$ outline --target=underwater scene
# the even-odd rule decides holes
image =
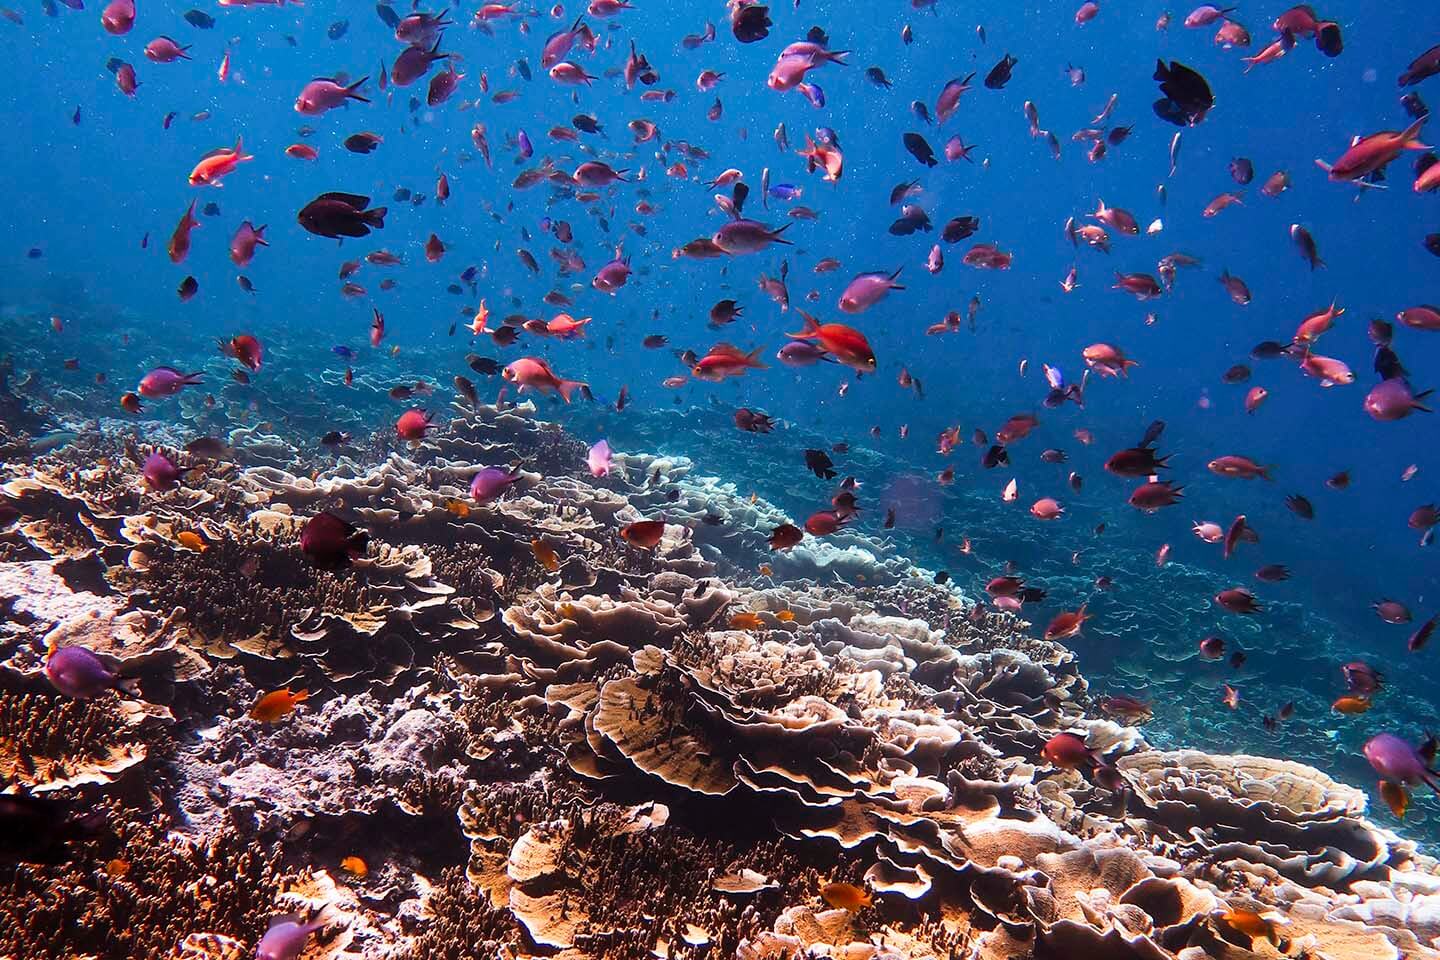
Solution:
[[[1440,83],[1440,7],[1426,0],[1173,6],[1159,0],[888,0],[873,3],[605,0],[419,6],[346,0],[1,0],[0,45],[7,62],[0,279],[0,958],[924,960],[1440,960],[1440,547],[1440,458],[1433,391],[1440,383],[1440,133],[1426,122]]]

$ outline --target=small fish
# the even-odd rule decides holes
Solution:
[[[290,715],[298,705],[309,698],[309,690],[302,689],[296,693],[287,688],[281,688],[262,695],[249,711],[250,718],[263,723],[274,723]]]

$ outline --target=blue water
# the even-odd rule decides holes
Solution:
[[[506,362],[531,353],[593,386],[597,404],[541,405],[587,440],[608,434],[615,449],[669,449],[804,516],[827,505],[832,486],[805,471],[802,449],[848,442],[836,468],[867,480],[862,529],[878,534],[885,489],[898,477],[913,478],[894,533],[905,550],[975,592],[1010,559],[1051,597],[1025,614],[1038,625],[1088,599],[1094,617],[1074,644],[1096,688],[1154,697],[1156,743],[1294,755],[1353,782],[1374,785],[1357,747],[1381,729],[1418,739],[1434,721],[1433,648],[1407,656],[1408,627],[1383,624],[1368,607],[1383,596],[1406,602],[1419,623],[1436,611],[1436,557],[1405,524],[1411,509],[1440,497],[1433,417],[1378,424],[1360,406],[1375,380],[1365,322],[1434,299],[1440,264],[1421,244],[1440,224],[1435,198],[1410,191],[1412,153],[1391,164],[1388,191],[1331,183],[1312,161],[1339,157],[1353,136],[1407,125],[1394,77],[1440,34],[1440,9],[1327,0],[1320,12],[1344,25],[1345,53],[1327,60],[1304,38],[1284,59],[1243,74],[1242,54],[1212,44],[1214,29],[1154,28],[1164,4],[1104,2],[1095,22],[1076,27],[1073,2],[774,6],[768,40],[736,44],[719,4],[649,1],[595,26],[601,49],[572,56],[600,79],[590,88],[560,87],[540,67],[540,45],[580,10],[495,22],[492,37],[468,28],[468,7],[443,41],[466,78],[450,103],[425,107],[425,82],[381,93],[376,79],[402,49],[368,3],[206,9],[219,23],[206,32],[183,21],[185,5],[142,0],[135,30],[120,38],[102,32],[96,4],[50,17],[26,0],[23,25],[1,22],[8,135],[0,139],[7,202],[0,206],[0,348],[56,389],[68,418],[123,417],[115,401],[155,364],[210,368],[214,393],[226,376],[213,340],[248,330],[266,342],[267,364],[250,387],[224,385],[222,411],[247,407],[308,448],[325,428],[388,432],[401,409],[376,389],[420,377],[441,384],[436,409],[470,349]],[[789,203],[761,206],[760,173],[797,186],[821,219],[789,228],[793,246],[723,261],[673,261],[670,250],[723,224],[705,182],[733,165],[753,187],[746,213],[779,226]],[[879,356],[879,372],[862,380],[834,364],[793,371],[769,359],[800,322],[755,288],[788,258],[791,304],[864,330]],[[525,340],[506,350],[447,330],[485,296],[493,315],[553,316],[539,298],[554,288],[574,295],[573,315],[595,317],[585,341]],[[1100,469],[1158,418],[1184,502],[1151,516],[1124,505],[1132,484]],[[1204,123],[1183,132],[1176,175],[1167,177],[1173,128],[1153,115],[1155,57],[1177,58],[1207,76],[1218,102]],[[1318,349],[1351,365],[1357,383],[1325,389],[1287,360],[1250,361],[1254,343],[1289,339],[1301,319],[1335,300],[1347,311]],[[567,171],[592,155],[647,174],[587,206],[544,185],[516,192],[511,180],[546,155]],[[391,211],[383,231],[342,245],[304,232],[295,212],[330,189],[368,195]],[[671,352],[640,347],[652,332],[701,353],[719,338],[763,350],[770,367],[721,384],[660,385],[684,371]],[[779,50],[820,24],[851,64],[815,70],[827,106],[765,87]],[[1079,379],[1084,346],[1114,342],[1140,363],[1125,380],[1090,380],[1084,408],[1041,409],[1043,362]],[[1070,246],[1062,224],[1093,211],[1099,199],[1165,225],[1157,236],[1112,237],[1112,255]],[[1342,719],[1328,709],[1343,687],[1338,665],[1360,657],[1374,662],[1391,681],[1370,715]],[[1113,270],[1148,272],[1173,250],[1203,258],[1166,296],[1145,304],[1111,288]],[[1021,412],[1039,412],[1040,428],[1011,449],[1012,466],[983,471],[968,436]],[[303,118],[291,106],[308,79],[345,71],[375,102]],[[835,300],[855,272],[901,268],[905,289],[847,320]],[[1419,389],[1440,385],[1440,336],[1397,326],[1395,347]],[[1228,521],[1243,511],[1262,538],[1228,563],[1189,532],[1192,520]],[[216,189],[189,188],[185,177],[200,156],[241,136],[254,157]],[[846,156],[843,179],[825,184],[794,152],[817,125],[835,129]],[[1093,164],[1069,134],[1089,124],[1114,92],[1113,125],[1135,125],[1130,139]],[[890,187],[917,177],[934,232],[891,237]],[[976,82],[942,132],[913,116],[908,104],[975,70]],[[632,39],[676,97],[646,104],[616,76]],[[192,198],[218,203],[180,266],[165,258],[170,231]],[[587,271],[557,279],[541,218],[568,220]],[[901,145],[904,132],[921,132],[937,152],[958,132],[980,162],[920,166]],[[226,253],[240,220],[270,225],[242,292]],[[366,297],[341,298],[338,265],[384,246],[408,263],[359,271]],[[977,236],[947,248],[944,271],[931,277],[923,261],[947,219],[979,216]],[[1274,466],[1274,482],[1222,479],[1204,469],[1210,458],[1235,452]],[[1195,642],[1218,632],[1250,654],[1242,671],[1194,661]],[[620,242],[637,272],[615,298],[587,285]],[[1252,586],[1267,608],[1255,619],[1222,613],[1208,599],[1218,588]],[[1004,273],[964,267],[960,256],[975,241],[995,242],[1016,257]],[[743,404],[786,421],[768,438],[738,433],[728,415]],[[580,112],[597,115],[606,132],[570,145],[545,136]],[[150,64],[141,51],[159,33],[191,45],[192,62]],[[976,329],[927,338],[925,327],[980,297]],[[728,296],[742,301],[745,319],[718,334],[704,327],[710,304]],[[1288,238],[1291,223],[1307,225],[1328,265],[1312,272]],[[441,171],[454,193],[445,207],[393,202],[398,186],[432,197]],[[1060,162],[1026,129],[1025,100],[1063,143]],[[979,82],[1005,51],[1020,59],[1005,90],[986,90]],[[112,56],[134,64],[142,86],[129,100],[105,67]],[[1242,10],[1258,52],[1281,5]],[[334,343],[355,347],[358,390],[339,387]],[[1065,519],[1042,525],[1024,509],[1042,495],[1065,503]],[[1254,302],[1236,307],[1217,279],[1222,268],[1245,278]],[[314,164],[285,156],[301,124],[313,125]],[[1260,716],[1293,699],[1297,714],[1277,735],[1263,731]],[[658,140],[635,149],[625,123],[642,116],[660,125]],[[363,130],[385,138],[373,155],[349,154],[340,141]],[[935,451],[935,436],[957,423],[968,442],[947,459]],[[389,338],[378,351],[367,345],[372,305],[385,312]],[[1223,191],[1244,190],[1244,201],[1207,220],[1200,210]],[[1251,575],[1264,562],[1290,566],[1292,581],[1258,585]],[[1258,186],[1275,170],[1289,170],[1293,189],[1272,200]],[[1254,161],[1255,183],[1237,188],[1226,167],[1238,155]],[[482,269],[476,295],[445,291],[470,264]],[[678,41],[715,20],[718,40],[687,52]],[[1292,492],[1312,499],[1316,520],[1298,520],[1282,502]],[[145,422],[175,420],[180,400],[148,402]],[[476,157],[469,131],[486,124],[495,167]],[[1219,376],[1236,362],[1255,368],[1251,385],[1224,385]],[[506,140],[526,130],[536,157],[520,166]],[[449,247],[440,264],[426,263],[421,247],[432,231]],[[479,91],[480,76],[520,96],[500,106]],[[1251,417],[1241,399],[1258,382],[1271,398]],[[1427,799],[1410,816],[1412,830],[1436,831]],[[678,140],[707,149],[703,163],[662,148]],[[1242,688],[1238,712],[1217,704],[1225,681]],[[713,93],[694,89],[702,68],[726,74]],[[896,384],[902,366],[924,383],[924,399]],[[200,293],[183,305],[174,290],[190,274]],[[1058,284],[1074,263],[1082,286],[1067,296]],[[1322,481],[1345,468],[1354,482],[1340,493]],[[879,90],[862,73],[875,64],[894,84]],[[515,256],[523,246],[542,264],[534,277]],[[1041,463],[1045,447],[1065,449],[1069,464]],[[781,153],[771,135],[783,121],[793,146]],[[1152,555],[1168,541],[1173,565],[1157,570]],[[816,277],[812,265],[829,255],[842,269]],[[620,415],[610,405],[625,384],[632,404]],[[1019,481],[1018,503],[1000,502],[1010,477]],[[933,477],[953,463],[956,483],[941,488]],[[1064,483],[1071,468],[1086,479],[1079,495]],[[225,84],[215,74],[228,49],[233,71]],[[717,95],[725,108],[719,123],[704,116]],[[634,213],[643,187],[657,212]],[[689,179],[664,175],[683,159]],[[513,75],[523,56],[535,80]],[[1440,80],[1416,89],[1440,99]],[[474,376],[489,397],[500,382]]]

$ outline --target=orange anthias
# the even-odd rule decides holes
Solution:
[[[299,704],[307,700],[309,696],[308,690],[303,689],[294,693],[288,688],[282,688],[262,695],[250,710],[249,715],[251,719],[266,723],[273,723],[291,714]]]
[[[205,155],[195,166],[189,176],[190,186],[221,186],[221,179],[235,170],[239,163],[252,160],[254,156],[243,154],[242,139],[238,135],[234,149],[220,148]]]
[[[870,372],[876,369],[877,364],[874,352],[864,335],[854,328],[839,323],[821,324],[812,316],[799,310],[805,325],[801,332],[785,334],[793,339],[815,341],[840,362],[862,372]]]

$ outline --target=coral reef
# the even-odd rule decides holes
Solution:
[[[1153,749],[1139,730],[1098,717],[1073,653],[1010,614],[982,614],[962,592],[861,533],[770,551],[768,531],[792,518],[675,458],[624,455],[602,480],[583,470],[585,445],[534,416],[533,406],[459,408],[448,430],[366,465],[345,458],[312,478],[293,449],[258,430],[231,432],[234,460],[207,466],[170,494],[142,492],[125,466],[98,467],[89,447],[7,465],[3,496],[17,519],[1,534],[0,590],[12,600],[0,640],[0,774],[13,789],[102,815],[103,823],[67,840],[59,863],[0,862],[0,956],[193,957],[250,956],[270,917],[294,912],[324,920],[306,957],[645,957],[1233,960],[1245,957],[1440,958],[1440,872],[1413,845],[1368,821],[1364,794],[1294,761]],[[137,688],[72,702],[50,690],[42,670],[49,652],[82,645]],[[368,543],[343,569],[319,569],[300,548],[301,529],[323,510],[367,531]],[[1058,733],[1078,735],[1114,775],[1053,766],[1045,747]],[[516,468],[500,498],[477,504],[467,489],[481,467]],[[626,544],[619,529],[663,514],[667,525],[653,551]],[[307,692],[276,716],[251,709],[280,689]]]

